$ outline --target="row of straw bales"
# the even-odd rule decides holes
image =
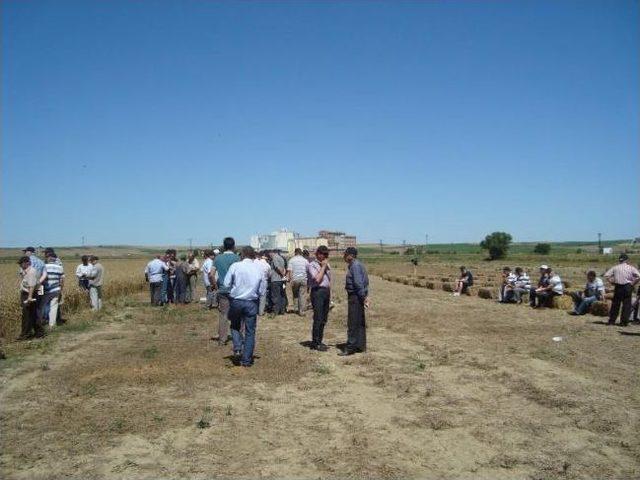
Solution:
[[[433,290],[441,290],[447,292],[453,292],[455,288],[453,282],[447,277],[441,277],[439,282],[429,279],[434,277],[429,277],[422,275],[414,276],[396,275],[383,273],[381,276],[383,280],[399,283],[406,285]],[[480,287],[472,287],[468,289],[468,295],[474,295],[484,299],[493,299],[497,297],[497,285],[492,283],[487,283]],[[569,310],[573,309],[573,301],[569,295],[562,295],[553,298],[552,308],[564,310]],[[600,316],[607,316],[609,311],[609,302],[607,300],[600,302],[595,302],[591,307],[590,311],[593,315]],[[566,282],[564,287],[570,287]]]

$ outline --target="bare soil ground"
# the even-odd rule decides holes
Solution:
[[[230,478],[276,477],[281,478],[462,478],[511,479],[640,478],[640,328],[604,327],[592,316],[574,318],[559,310],[536,311],[470,297],[455,298],[444,293],[372,279],[372,305],[368,319],[369,353],[343,358],[334,349],[322,354],[299,345],[309,337],[311,313],[305,319],[294,315],[258,321],[258,359],[251,370],[231,366],[230,349],[217,347],[210,339],[218,318],[198,305],[154,309],[145,305],[146,294],[113,301],[96,319],[88,312],[78,314],[66,331],[30,345],[11,346],[9,359],[0,363],[1,444],[0,477],[10,479],[81,478],[85,479]],[[344,341],[346,304],[338,279],[326,340],[331,346]]]

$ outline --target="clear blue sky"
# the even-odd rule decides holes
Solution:
[[[630,237],[640,235],[639,194],[639,3],[635,1],[310,2],[104,1],[2,1],[2,245],[79,245],[83,234],[89,244],[174,244],[218,242],[227,233],[246,243],[251,235],[285,226],[308,235],[323,227],[347,230],[365,241],[406,242],[447,242],[480,241],[489,231],[506,230],[517,240],[562,240]]]

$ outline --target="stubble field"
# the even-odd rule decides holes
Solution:
[[[218,318],[198,305],[154,309],[146,305],[146,293],[128,295],[111,302],[96,316],[84,310],[74,314],[69,326],[30,347],[9,345],[10,359],[1,363],[0,422],[3,449],[0,464],[3,479],[75,478],[276,478],[504,478],[543,479],[608,478],[631,479],[640,477],[640,380],[640,327],[605,327],[596,316],[572,317],[560,310],[536,310],[514,305],[501,305],[475,297],[454,298],[445,292],[391,282],[372,275],[372,307],[368,313],[369,352],[343,359],[334,347],[327,353],[313,352],[299,344],[309,338],[311,314],[259,319],[256,365],[251,370],[232,367],[229,348],[218,347],[210,340]],[[345,340],[346,303],[342,287],[343,275],[336,271],[334,301],[327,332],[327,343],[333,346]],[[409,265],[372,263],[370,268],[381,275],[388,266],[399,270],[395,274],[413,274]]]

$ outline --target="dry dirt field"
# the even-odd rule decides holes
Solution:
[[[454,298],[443,292],[388,282],[372,276],[372,306],[368,318],[369,352],[342,359],[333,348],[327,353],[313,352],[299,344],[309,337],[311,313],[259,320],[257,358],[254,369],[232,367],[228,348],[219,348],[210,340],[217,318],[197,305],[156,309],[146,306],[147,295],[136,294],[113,301],[97,317],[84,310],[74,315],[69,325],[42,341],[8,346],[9,359],[0,363],[1,478],[31,480],[57,478],[105,479],[212,478],[329,478],[640,479],[640,327],[606,327],[595,316],[572,317],[559,310],[535,310],[469,297]],[[337,277],[327,339],[330,345],[344,341],[346,308],[341,277]]]

